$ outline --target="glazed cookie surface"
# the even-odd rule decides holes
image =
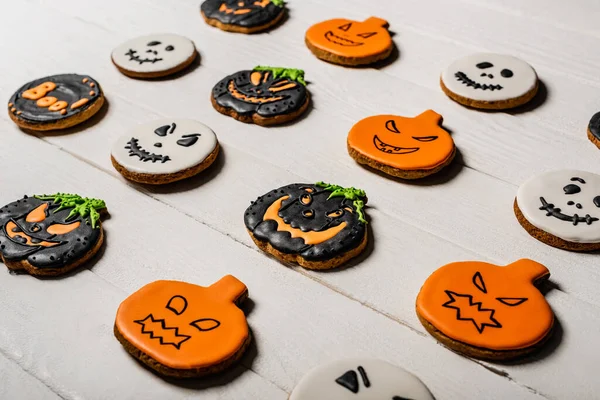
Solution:
[[[219,146],[215,133],[207,126],[197,121],[185,119],[163,119],[137,126],[129,133],[118,139],[113,146],[111,156],[112,162],[116,169],[128,179],[143,183],[154,184],[163,184],[187,178],[196,174],[209,167],[218,156]]]
[[[600,148],[600,112],[594,114],[589,123],[588,128],[588,137],[592,143],[593,143],[598,147]]]
[[[267,67],[258,66],[251,70],[241,71],[226,77],[216,84],[212,91],[211,100],[214,108],[221,113],[232,117],[243,122],[252,123],[265,126],[285,123],[297,118],[306,111],[309,103],[309,96],[304,79],[304,71],[295,69]]]
[[[100,249],[103,241],[103,232],[100,221],[100,213],[106,210],[106,204],[102,200],[86,198],[74,194],[59,193],[52,195],[43,195],[23,198],[0,208],[0,254],[5,265],[11,270],[24,270],[32,275],[59,275],[74,269],[88,260]]]
[[[345,19],[334,19],[321,22],[310,27],[306,32],[305,41],[308,48],[319,58],[337,64],[349,66],[354,66],[370,64],[387,58],[393,50],[393,42],[387,29],[388,21],[375,17],[371,17],[362,22]]]
[[[458,352],[481,359],[504,360],[517,358],[537,350],[551,334],[554,323],[554,315],[543,295],[534,285],[548,278],[550,274],[547,268],[535,261],[523,259],[504,267],[482,262],[455,262],[442,267],[436,271],[426,280],[417,297],[416,308],[419,318],[427,330],[444,345]]]
[[[600,176],[589,172],[573,170],[560,170],[547,172],[532,178],[523,184],[518,190],[515,203],[515,212],[520,223],[532,236],[547,244],[564,249],[586,251],[600,249]]]
[[[367,224],[364,208],[367,199],[365,192],[359,189],[341,187],[320,182],[316,184],[291,184],[272,191],[258,198],[246,211],[244,219],[246,227],[256,244],[263,250],[286,262],[295,262],[306,268],[313,269],[329,269],[340,265],[359,254],[365,248],[367,241]]]
[[[203,17],[208,24],[219,28],[226,31],[245,33],[253,33],[266,30],[274,26],[282,19],[285,14],[284,0],[205,0],[201,6],[201,12]]]
[[[9,115],[16,124],[23,128],[42,131],[48,130],[63,129],[76,125],[88,119],[101,109],[104,102],[103,94],[97,81],[87,75],[69,74],[48,76],[29,82],[16,91],[11,97],[8,104]]]
[[[448,132],[439,126],[443,117],[432,110],[428,110],[413,118],[390,115],[379,115],[366,118],[355,124],[349,133],[347,141],[349,154],[358,162],[379,170],[390,175],[406,179],[415,179],[424,177],[439,171],[451,162],[455,154],[455,146],[452,138]]]
[[[363,358],[354,358],[339,360],[317,367],[304,376],[291,393],[290,400],[423,400],[435,400],[426,387],[417,377],[403,369],[382,360]]]
[[[130,354],[160,374],[179,378],[198,377],[222,371],[240,358],[250,342],[250,334],[244,313],[238,306],[248,297],[247,287],[233,276],[227,275],[209,287],[204,287],[185,282],[161,280],[150,283],[131,295],[121,303],[117,312],[114,328],[114,334]]]
[[[139,37],[126,41],[113,50],[111,57],[114,65],[124,74],[131,77],[142,78],[155,78],[167,76],[183,70],[191,64],[197,56],[197,52],[193,42],[185,37],[174,34],[170,34],[159,33]]]
[[[448,96],[459,103],[473,108],[492,109],[507,109],[522,105],[530,101],[536,94],[539,86],[537,74],[529,64],[517,58],[507,55],[487,53],[479,53],[464,57],[453,62],[441,73],[441,87]]]

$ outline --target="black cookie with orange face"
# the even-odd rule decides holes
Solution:
[[[245,224],[255,243],[262,249],[284,261],[295,262],[308,269],[325,269],[334,268],[360,253],[366,245],[366,221],[364,213],[366,194],[362,190],[327,184],[320,182],[316,184],[292,184],[272,191],[258,198],[245,212]]]
[[[104,201],[96,199],[82,198],[77,195],[58,194],[50,196],[25,197],[0,208],[0,256],[10,270],[24,270],[33,275],[59,275],[76,267],[94,255],[103,242],[103,233],[99,220],[100,216],[99,212],[106,208]]]
[[[309,101],[309,96],[304,79],[304,71],[295,69],[264,67],[257,67],[253,70],[241,71],[228,76],[220,81],[213,89],[211,99],[214,107],[220,112],[243,122],[251,122],[261,125],[274,125],[290,121],[301,115],[307,108]]]
[[[215,26],[223,30],[244,33],[253,33],[268,29],[279,22],[283,16],[285,11],[283,0],[206,0],[201,6],[201,13],[208,24]]]

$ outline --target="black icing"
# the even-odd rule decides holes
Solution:
[[[597,112],[599,113],[594,114],[589,123],[588,128],[590,132],[596,139],[600,140],[600,112]]]
[[[238,114],[249,115],[256,113],[264,117],[271,117],[279,115],[291,113],[301,108],[307,100],[307,90],[303,84],[284,78],[273,79],[273,74],[269,71],[257,71],[245,70],[228,76],[215,85],[212,92],[213,97],[219,106],[235,110]],[[234,89],[243,95],[256,99],[262,99],[262,102],[253,102],[236,98],[232,94],[229,89],[233,85]],[[261,73],[262,77],[258,85],[254,85],[251,81],[251,73]],[[291,88],[274,92],[268,89],[287,85],[292,84]],[[274,101],[268,100],[277,97],[284,97],[280,100]]]
[[[206,17],[210,19],[215,19],[224,24],[235,25],[242,27],[252,27],[265,25],[277,18],[280,14],[284,12],[284,7],[277,6],[271,2],[264,7],[255,3],[260,3],[260,1],[254,0],[206,0],[201,6],[201,10]],[[243,14],[234,14],[235,10],[239,12],[242,10],[249,10],[251,11]],[[226,9],[225,11],[221,11],[221,8]],[[238,3],[242,3],[241,7]]]
[[[15,92],[11,97],[9,101],[9,111],[15,115],[20,119],[30,122],[36,123],[53,122],[71,117],[84,111],[95,103],[100,96],[101,91],[98,83],[93,79],[86,75],[70,74],[62,74],[45,77],[30,82],[24,85]],[[64,109],[68,112],[62,115],[60,111],[51,111],[46,107],[41,107],[37,106],[37,100],[30,100],[22,97],[23,92],[36,87],[45,82],[52,82],[56,84],[56,88],[45,95],[57,98],[58,101],[66,101],[69,105]],[[87,103],[74,109],[70,108],[72,104],[84,98],[88,99]],[[82,82],[85,78],[86,82]]]
[[[297,254],[308,260],[319,261],[328,260],[354,249],[360,245],[366,232],[366,224],[361,222],[352,201],[341,197],[328,198],[332,193],[312,184],[292,184],[272,191],[260,197],[246,210],[244,220],[247,228],[257,239],[268,242],[276,249],[287,254]],[[289,232],[277,230],[278,226],[277,222],[270,220],[263,221],[264,214],[274,202],[284,196],[291,196],[283,202],[278,215],[293,228],[298,228],[305,232],[310,231],[322,231],[336,226],[346,221],[347,226],[333,238],[319,244],[307,245],[301,237],[292,238]],[[308,205],[304,205],[301,201],[301,197],[309,195],[313,201]],[[326,215],[342,209],[341,215],[336,217]],[[309,217],[305,215],[307,210],[313,214]],[[342,210],[348,206],[353,212]],[[306,189],[313,190],[310,194]]]
[[[60,206],[48,201],[43,201],[29,196],[0,208],[0,251],[6,260],[17,261],[26,260],[35,267],[44,269],[61,268],[76,261],[82,257],[95,246],[100,237],[101,227],[92,228],[88,217],[83,218],[78,214],[67,221],[66,219],[73,208],[65,208],[57,212],[53,212]],[[58,242],[58,245],[51,247],[33,246],[25,244],[27,240],[23,238],[12,239],[7,236],[6,224],[13,221],[23,233],[41,241]],[[44,203],[48,203],[47,216],[43,221],[32,223],[25,221],[27,214]],[[69,224],[74,222],[80,222],[79,226],[72,231],[63,235],[53,235],[47,232],[47,228],[54,224]]]
[[[486,90],[490,90],[492,91],[497,90],[501,90],[504,88],[500,85],[496,84],[482,84],[475,81],[470,78],[463,72],[458,71],[455,75],[456,79],[465,85],[471,87],[475,89]],[[490,75],[484,74],[488,77]],[[490,78],[494,78],[491,75]]]
[[[540,197],[540,201],[542,205],[539,209],[547,212],[546,216],[551,216],[560,220],[568,222],[572,222],[575,226],[581,223],[587,223],[585,224],[590,225],[594,222],[598,221],[599,219],[595,217],[591,217],[588,213],[583,218],[577,214],[569,215],[562,213],[560,208],[556,207],[552,203],[548,203],[544,198],[545,197]],[[581,206],[576,208],[582,208]]]

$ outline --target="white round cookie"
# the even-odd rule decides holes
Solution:
[[[537,84],[538,78],[534,69],[527,63],[517,58],[507,55],[488,53],[479,53],[470,55],[455,61],[442,72],[441,78],[444,85],[447,89],[456,94],[469,99],[488,102],[508,100],[520,97],[533,90]]]
[[[112,147],[112,157],[122,166],[129,171],[146,174],[172,174],[195,166],[203,162],[215,149],[218,143],[215,133],[207,126],[197,121],[185,119],[162,119],[135,127],[131,132],[118,139]]]
[[[407,371],[382,360],[356,358],[339,360],[317,367],[304,376],[291,393],[290,400],[428,400],[434,400],[433,396],[422,382],[416,377]]]
[[[132,39],[123,43],[113,50],[112,55],[113,62],[119,67],[125,70],[140,73],[154,73],[169,70],[182,64],[196,53],[194,43],[190,40],[182,36],[174,34],[152,34]]]
[[[552,235],[569,242],[582,243],[600,243],[600,176],[589,172],[573,170],[558,170],[544,173],[527,181],[517,190],[517,204],[523,215],[533,226]]]

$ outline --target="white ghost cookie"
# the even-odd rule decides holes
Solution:
[[[433,400],[434,398],[424,384],[416,377],[410,373],[385,361],[374,359],[362,359],[358,358],[339,360],[317,367],[304,376],[291,393],[290,400]]]
[[[530,101],[536,94],[539,86],[537,74],[529,64],[517,58],[507,55],[484,53],[478,53],[456,60],[442,72],[440,84],[444,92],[451,98],[459,103],[470,107],[484,109],[507,109],[522,105]]]
[[[113,50],[112,55],[112,60],[116,67],[125,75],[138,78],[155,78],[170,75],[182,70],[191,64],[197,56],[197,52],[192,41],[182,36],[173,34],[153,34],[135,38],[123,43]]]
[[[129,133],[121,137],[114,143],[111,154],[111,159],[114,167],[126,178],[133,181],[150,184],[163,184],[187,178],[197,174],[210,166],[216,158],[219,151],[219,146],[215,133],[207,126],[197,121],[184,119],[163,119],[137,126]]]
[[[600,249],[600,176],[589,172],[573,170],[561,170],[548,172],[532,178],[522,185],[518,190],[515,202],[515,211],[517,218],[521,224],[532,236],[549,245],[569,250],[580,251],[590,251]]]

